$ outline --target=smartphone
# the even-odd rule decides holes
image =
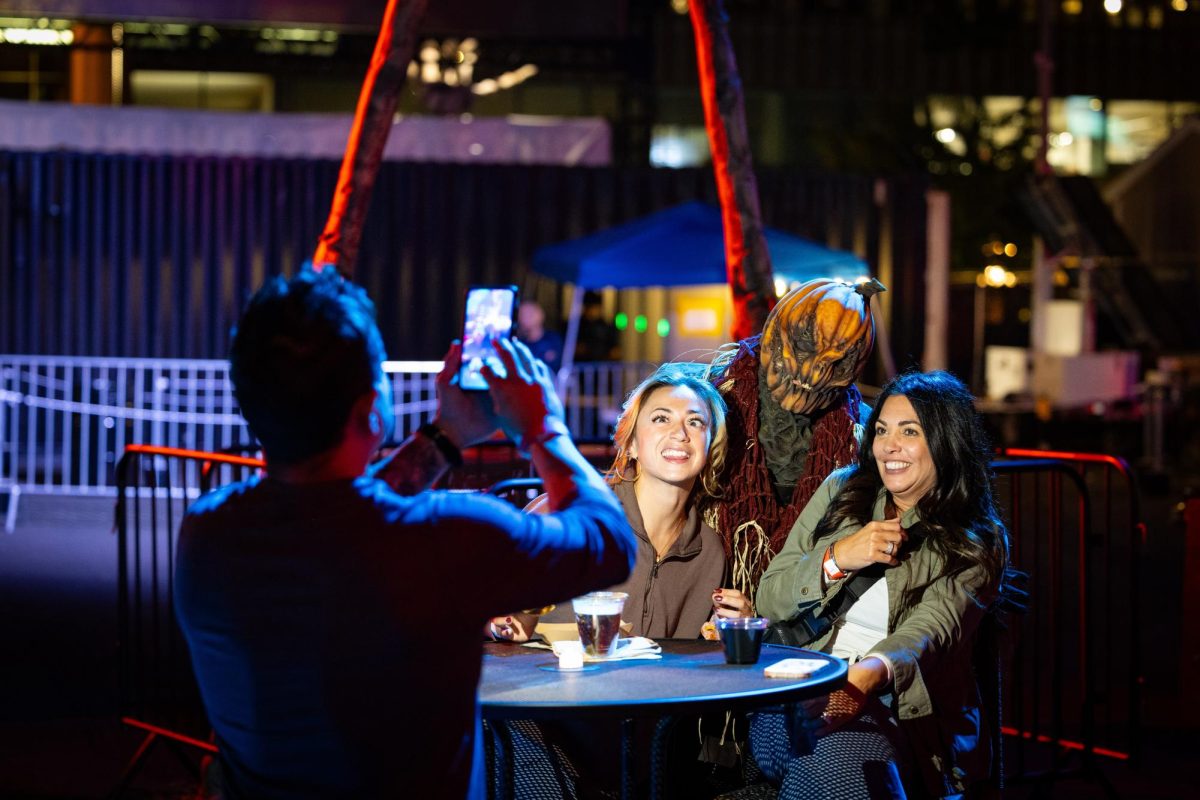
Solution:
[[[517,306],[517,287],[513,285],[500,286],[473,286],[467,289],[462,337],[462,361],[459,376],[459,386],[465,390],[486,390],[488,386],[481,370],[486,363],[499,375],[503,376],[505,372],[496,354],[493,344],[494,339],[512,337],[514,318]]]

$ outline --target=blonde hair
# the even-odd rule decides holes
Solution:
[[[721,496],[718,478],[723,468],[727,451],[726,404],[716,388],[704,378],[706,364],[668,363],[660,366],[629,393],[624,403],[616,424],[613,439],[617,452],[612,465],[605,475],[607,481],[611,486],[629,479],[626,475],[632,459],[630,452],[634,439],[637,419],[647,400],[654,391],[663,387],[685,387],[694,392],[708,408],[711,430],[705,465],[693,493],[699,492],[707,499],[715,499]]]

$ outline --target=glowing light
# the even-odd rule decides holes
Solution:
[[[1189,5],[1187,0],[1172,0],[1171,4],[1171,8],[1176,11],[1182,12],[1187,11]]]
[[[993,264],[985,267],[983,274],[984,281],[987,286],[994,287],[1001,287],[1007,285],[1006,277],[1009,273],[1005,270],[1003,266],[997,264]]]
[[[614,318],[614,326],[619,330],[625,330],[628,326],[628,316],[623,312],[618,312]]]
[[[1104,0],[1104,7],[1107,12],[1112,15],[1118,14],[1121,10],[1123,5],[1122,0]]]
[[[673,10],[676,13],[680,15],[686,15],[689,11],[689,0],[671,0],[671,6]]]
[[[73,33],[68,30],[61,31],[51,29],[35,28],[8,27],[0,29],[0,42],[29,45],[47,46],[70,45],[73,41]]]
[[[944,144],[948,144],[954,141],[957,137],[956,132],[951,128],[943,128],[936,131],[935,136],[936,139]]]
[[[1003,243],[997,240],[990,243],[990,248],[992,253],[996,255],[1001,255],[1004,251]]]
[[[1065,14],[1072,15],[1077,15],[1081,13],[1082,9],[1082,0],[1063,0],[1062,9]]]
[[[774,277],[774,286],[777,297],[782,297],[788,291],[788,285],[786,279],[779,277]]]
[[[701,334],[705,335],[716,332],[719,326],[719,318],[716,310],[711,308],[694,308],[684,311],[681,321],[681,331],[684,335],[693,334]]]
[[[664,318],[658,320],[656,327],[656,331],[659,337],[663,337],[664,338],[668,336],[670,332],[670,324],[668,320]]]
[[[1017,255],[1018,249],[1015,243],[1007,243],[1004,247],[1004,254],[1009,257],[1013,257]]]
[[[634,320],[634,328],[637,333],[645,333],[648,328],[648,319],[643,315],[638,314]]]

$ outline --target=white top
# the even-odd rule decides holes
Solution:
[[[871,648],[888,635],[889,600],[885,575],[873,583],[864,594],[855,601],[844,615],[835,623],[831,640],[831,655],[846,659],[851,665],[871,653]]]

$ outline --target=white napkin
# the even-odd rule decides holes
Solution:
[[[615,661],[620,660],[660,660],[662,651],[661,646],[649,638],[644,637],[618,638],[616,652],[608,658],[593,656],[584,651],[584,663]],[[523,646],[541,649],[555,650],[555,646],[542,642],[528,642]]]

